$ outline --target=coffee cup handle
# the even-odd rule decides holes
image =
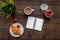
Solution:
[[[30,10],[34,11],[36,10],[32,9]]]

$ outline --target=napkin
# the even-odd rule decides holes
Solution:
[[[45,20],[38,18],[29,16],[27,20],[26,28],[33,29],[33,30],[42,31],[43,21]]]

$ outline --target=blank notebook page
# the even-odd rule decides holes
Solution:
[[[26,23],[26,28],[33,29],[34,22],[35,18],[33,17],[28,17],[27,24]]]
[[[43,23],[43,19],[37,18],[36,17],[36,22],[34,30],[36,30],[41,31],[42,29]]]

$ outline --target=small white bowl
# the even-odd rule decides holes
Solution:
[[[22,34],[18,35],[13,34],[12,29],[11,25],[9,31],[12,36],[15,37],[19,37],[23,34],[24,30],[23,26],[19,23],[14,23],[15,26],[20,25],[20,29],[21,33]]]
[[[40,8],[42,9],[40,10],[47,10],[48,9],[48,5],[46,4],[41,4]]]
[[[44,14],[46,18],[52,18],[53,14],[53,11],[50,9],[47,10],[46,10]],[[46,13],[48,11],[48,10],[52,11],[52,13],[51,11],[52,16],[47,16]]]

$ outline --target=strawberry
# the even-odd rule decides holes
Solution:
[[[14,18],[14,22],[17,22],[17,20],[18,19]]]

